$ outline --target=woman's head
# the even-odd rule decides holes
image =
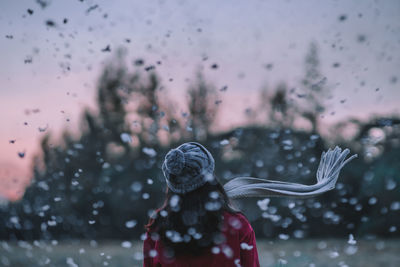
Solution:
[[[213,173],[214,173],[215,162],[210,152],[200,144],[195,142],[188,142],[190,143],[185,143],[176,148],[169,151],[166,156],[162,168],[169,189],[175,193],[182,194],[190,192],[204,185],[208,181],[212,180],[214,177]]]
[[[169,151],[166,156],[162,167],[166,180],[168,186],[165,201],[162,207],[157,210],[154,218],[150,220],[147,229],[156,234],[173,255],[186,254],[195,254],[204,249],[223,241],[221,235],[221,231],[223,216],[223,212],[235,212],[229,205],[229,200],[222,186],[214,175],[214,160],[210,152],[200,144],[192,142],[183,144],[177,148]]]

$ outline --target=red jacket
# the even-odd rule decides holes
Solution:
[[[224,225],[222,232],[227,240],[224,243],[214,247],[212,247],[200,256],[180,256],[172,260],[162,257],[163,253],[163,247],[160,241],[154,241],[147,232],[146,239],[144,240],[143,251],[144,256],[143,267],[210,267],[214,266],[221,267],[225,266],[234,267],[260,267],[259,262],[254,231],[245,216],[239,213],[233,214],[226,212],[224,214]]]

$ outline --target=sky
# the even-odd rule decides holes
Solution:
[[[312,41],[318,45],[322,71],[332,89],[333,98],[327,101],[328,111],[322,122],[328,126],[350,117],[368,118],[374,114],[399,114],[400,86],[400,1],[358,1],[354,0],[336,1],[255,1],[251,0],[191,1],[147,1],[117,0],[113,1],[47,0],[1,0],[0,5],[0,46],[2,58],[0,62],[0,193],[10,198],[20,198],[24,188],[30,181],[29,171],[41,137],[49,131],[56,137],[65,129],[77,132],[79,125],[79,116],[85,107],[94,108],[97,80],[104,65],[118,48],[123,47],[128,55],[127,65],[131,67],[134,59],[143,58],[147,66],[162,61],[155,70],[161,78],[168,96],[179,103],[184,112],[184,102],[187,98],[186,89],[195,77],[196,71],[202,70],[206,79],[218,88],[228,85],[228,90],[219,94],[221,101],[217,129],[222,131],[246,123],[245,109],[257,107],[261,87],[272,90],[283,80],[290,87],[298,87],[304,74],[304,58]],[[211,64],[218,64],[218,69],[211,68]],[[272,64],[271,70],[266,68],[266,64]],[[111,51],[103,51],[108,45]],[[17,153],[24,153],[24,157],[20,157]]]

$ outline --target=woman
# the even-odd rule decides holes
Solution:
[[[162,168],[168,188],[165,203],[156,213],[147,226],[147,231],[144,243],[144,266],[206,266],[242,266],[246,267],[259,266],[258,256],[254,232],[246,217],[229,206],[229,198],[286,196],[295,197],[313,197],[333,189],[339,176],[339,172],[346,164],[358,155],[353,155],[346,159],[350,151],[346,149],[342,151],[339,147],[322,153],[321,160],[316,174],[317,183],[313,185],[306,185],[248,177],[239,177],[232,179],[223,186],[217,180],[214,175],[214,159],[208,150],[198,143],[190,142],[168,152],[163,163]]]
[[[147,229],[146,237],[144,241],[144,266],[188,266],[192,267],[201,266],[243,266],[247,267],[260,266],[259,263],[254,232],[250,224],[243,214],[235,210],[230,206],[228,197],[223,187],[214,176],[214,159],[208,150],[198,143],[190,142],[181,145],[177,148],[170,151],[166,156],[162,168],[167,184],[166,200],[163,206],[157,210],[154,217],[150,219]]]

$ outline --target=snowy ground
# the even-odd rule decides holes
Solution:
[[[262,266],[361,266],[366,267],[371,266],[400,266],[400,240],[360,240],[356,241],[337,239],[329,240],[295,240],[266,241],[258,240],[258,249]],[[117,242],[113,241],[93,242],[85,241],[69,241],[47,243],[39,242],[10,242],[0,241],[0,266],[67,266],[71,267],[80,266],[141,266],[141,242]]]

